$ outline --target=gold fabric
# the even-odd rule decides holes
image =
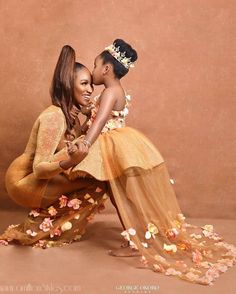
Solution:
[[[224,272],[236,263],[236,247],[224,241],[222,236],[216,233],[210,224],[200,227],[187,223],[177,201],[175,193],[170,181],[167,167],[163,158],[159,152],[146,136],[139,131],[123,125],[119,127],[110,120],[105,132],[102,132],[92,146],[88,155],[82,162],[66,171],[61,171],[58,162],[68,156],[65,147],[54,154],[57,145],[54,140],[58,140],[63,132],[61,128],[57,129],[56,117],[62,115],[54,109],[53,115],[45,115],[45,128],[50,127],[51,131],[40,132],[40,125],[36,122],[24,155],[16,160],[9,168],[6,178],[7,189],[15,201],[28,207],[38,207],[29,213],[27,220],[23,224],[10,226],[0,238],[2,243],[10,241],[18,241],[22,244],[32,244],[37,247],[44,248],[56,246],[61,242],[80,239],[84,231],[86,222],[91,216],[90,212],[100,210],[107,197],[105,187],[98,187],[98,183],[94,178],[101,181],[109,181],[113,196],[126,229],[122,234],[126,240],[130,240],[130,247],[138,249],[141,253],[140,266],[170,276],[175,276],[186,281],[206,285],[210,285]],[[83,187],[75,193],[60,196],[56,194],[69,182],[71,187],[84,180]]]
[[[99,180],[109,180],[114,198],[126,230],[121,233],[126,240],[130,240],[130,246],[139,250],[141,254],[140,266],[167,275],[174,276],[187,281],[204,285],[211,285],[218,276],[224,272],[236,262],[236,247],[224,241],[222,237],[214,231],[213,226],[209,224],[202,227],[195,226],[186,222],[185,218],[178,204],[165,161],[153,144],[141,132],[129,127],[123,127],[110,130],[101,134],[91,148],[88,156],[79,164],[69,171],[68,177],[74,179],[79,175],[88,173]]]
[[[72,182],[61,172],[65,171],[58,165],[60,160],[68,158],[64,141],[64,134],[66,127],[65,118],[61,108],[51,105],[41,113],[34,123],[27,145],[23,154],[16,158],[11,164],[6,172],[5,181],[6,188],[10,197],[17,203],[22,206],[32,209],[21,224],[14,225],[10,225],[0,237],[0,243],[6,245],[10,242],[25,245],[31,245],[35,247],[45,248],[64,245],[80,239],[84,233],[87,224],[97,212],[104,208],[104,203],[108,197],[106,193],[107,188],[106,183],[99,182],[95,179],[91,177],[83,178],[78,178]]]

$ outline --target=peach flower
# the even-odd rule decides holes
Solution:
[[[60,208],[66,207],[68,201],[68,197],[64,195],[63,195],[59,198]]]
[[[51,216],[55,216],[58,212],[54,207],[55,206],[51,206],[48,208],[48,212]]]
[[[75,208],[75,210],[80,208],[80,203],[81,205],[82,201],[76,198],[71,200],[67,203],[68,208],[69,207],[73,207],[74,210]]]

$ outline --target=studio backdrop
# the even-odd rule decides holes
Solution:
[[[235,81],[236,71],[235,48],[236,42],[235,1],[211,0],[206,1],[184,0],[165,1],[161,0],[124,0],[120,1],[100,0],[69,0],[45,1],[27,0],[23,1],[15,0],[8,1],[0,0],[0,7],[0,143],[0,210],[13,210],[21,209],[8,197],[4,184],[5,172],[10,163],[24,151],[33,124],[38,115],[51,104],[49,89],[54,68],[62,46],[69,43],[77,52],[77,60],[92,70],[95,57],[116,38],[122,38],[131,44],[137,50],[139,58],[135,66],[123,80],[125,90],[132,96],[132,102],[127,124],[138,129],[151,139],[165,159],[171,177],[174,181],[173,185],[182,209],[187,216],[196,217],[213,217],[236,218],[236,204],[235,196],[236,186],[236,128],[235,124],[236,102],[236,92]],[[99,92],[102,88],[97,88],[95,92]]]

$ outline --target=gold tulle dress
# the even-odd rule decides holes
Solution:
[[[131,97],[127,95],[125,108],[120,111],[112,111],[111,115],[98,138],[91,147],[88,155],[83,161],[74,167],[64,171],[64,175],[71,181],[81,178],[95,178],[101,181],[109,181],[113,196],[126,229],[120,234],[129,241],[130,247],[138,249],[141,254],[139,266],[169,276],[174,276],[187,281],[204,285],[212,285],[217,278],[236,263],[236,247],[224,241],[222,237],[214,231],[213,225],[209,224],[199,227],[187,222],[178,204],[165,161],[157,149],[146,136],[139,131],[125,125],[125,119],[128,114]],[[99,107],[99,95],[95,100],[95,106],[89,125],[96,119],[96,113]],[[58,160],[65,157],[66,150],[62,148],[53,159]]]
[[[204,285],[212,285],[218,276],[236,263],[236,247],[224,241],[222,237],[216,232],[211,224],[207,224],[201,227],[188,223],[178,204],[165,161],[157,149],[143,133],[125,125],[125,119],[128,114],[131,97],[127,95],[125,108],[120,111],[112,111],[111,117],[107,122],[98,138],[92,146],[86,158],[80,163],[66,172],[69,179],[75,179],[82,176],[92,176],[101,181],[109,181],[113,195],[126,230],[120,234],[129,241],[130,247],[139,250],[141,254],[140,266],[170,276],[174,276],[187,281]],[[96,113],[99,107],[99,96],[95,98],[96,104],[89,125],[96,119]]]

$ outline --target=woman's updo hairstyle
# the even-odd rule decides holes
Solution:
[[[129,69],[128,69],[114,57],[106,50],[104,50],[100,55],[103,60],[103,64],[110,63],[113,65],[114,73],[116,78],[120,79],[124,76],[129,72]],[[116,39],[113,43],[113,44],[116,48],[119,47],[119,51],[122,53],[126,52],[125,53],[125,57],[130,58],[131,62],[135,62],[137,60],[138,56],[136,51],[127,43],[124,40],[120,39]]]
[[[52,103],[54,105],[59,106],[62,110],[65,116],[66,120],[67,128],[65,132],[66,135],[71,136],[71,131],[74,125],[74,120],[70,113],[70,111],[73,105],[74,97],[74,83],[75,71],[85,67],[82,63],[75,62],[76,56],[74,49],[69,45],[65,45],[62,49],[55,68],[51,85],[50,92]]]

